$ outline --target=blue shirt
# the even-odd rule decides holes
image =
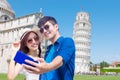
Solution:
[[[43,80],[73,80],[74,75],[75,63],[75,47],[73,39],[69,38],[60,37],[55,43],[49,46],[48,46],[44,59],[45,57],[46,62],[48,62],[48,63],[52,61],[56,56],[61,56],[63,60],[63,65],[60,67],[54,70],[52,70],[43,74]],[[49,76],[49,79],[45,78]]]

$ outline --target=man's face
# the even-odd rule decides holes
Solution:
[[[46,38],[48,40],[53,41],[55,38],[58,31],[58,25],[56,24],[52,25],[54,24],[51,24],[48,20],[40,29],[40,31],[44,38]]]

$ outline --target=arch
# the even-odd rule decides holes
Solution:
[[[0,20],[5,21],[10,20],[10,17],[7,15],[2,15],[0,18]]]

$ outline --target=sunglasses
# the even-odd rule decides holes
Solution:
[[[45,28],[46,31],[47,30],[49,29],[49,25],[46,25],[42,28],[40,28],[40,33],[43,33]]]
[[[32,38],[27,40],[27,41],[30,45],[33,41],[34,38],[34,41],[37,42],[39,41],[39,37],[36,37]]]

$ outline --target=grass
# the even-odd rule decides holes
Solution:
[[[112,76],[108,75],[110,76],[103,75],[99,76],[93,75],[75,75],[74,80],[120,80],[120,76]]]
[[[25,80],[25,76],[20,74],[13,80]],[[1,74],[0,72],[0,80],[7,80],[7,74]]]
[[[75,75],[74,80],[120,80],[120,76],[108,76],[102,75],[102,76],[88,75]],[[13,80],[24,80],[25,79],[24,75],[20,75],[20,74]],[[0,74],[0,80],[7,80],[7,74]]]

